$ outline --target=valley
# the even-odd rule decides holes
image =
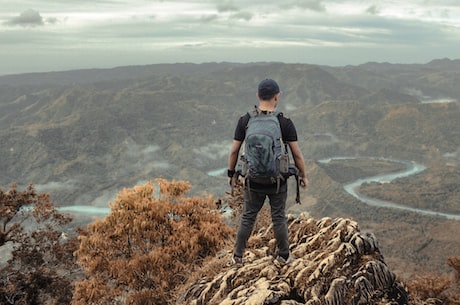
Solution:
[[[158,65],[109,69],[101,71],[74,71],[0,77],[0,186],[5,189],[14,181],[22,188],[32,183],[40,192],[49,193],[56,205],[70,212],[86,207],[94,215],[103,216],[119,191],[158,177],[190,181],[194,195],[213,194],[215,198],[225,198],[229,189],[225,175],[221,172],[208,172],[225,167],[234,129],[239,116],[252,109],[255,102],[255,88],[261,78],[270,77],[279,81],[283,94],[279,108],[294,121],[299,135],[299,143],[307,161],[310,185],[302,194],[302,206],[289,206],[292,213],[306,212],[315,217],[348,217],[358,221],[361,227],[376,234],[387,261],[404,277],[420,272],[447,271],[446,257],[460,254],[460,239],[457,235],[460,221],[410,211],[369,206],[345,191],[344,185],[367,177],[403,171],[406,165],[387,160],[406,160],[423,165],[426,169],[414,175],[399,178],[386,183],[369,181],[359,188],[359,194],[414,208],[450,214],[460,214],[460,194],[458,182],[460,158],[460,127],[457,123],[460,112],[460,90],[454,81],[460,76],[460,60],[441,59],[422,65],[400,65],[370,63],[358,66],[332,67],[275,63],[179,65]],[[333,160],[326,166],[319,161],[344,156],[353,160]],[[79,223],[88,222],[80,216],[75,216]]]

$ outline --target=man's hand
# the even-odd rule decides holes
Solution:
[[[307,178],[305,177],[299,177],[300,181],[300,185],[302,188],[306,188],[307,187],[309,182]]]

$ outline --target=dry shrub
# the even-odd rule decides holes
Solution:
[[[233,230],[223,223],[222,217],[215,208],[215,203],[211,196],[189,198],[184,196],[190,188],[189,182],[175,181],[169,182],[163,179],[157,179],[159,186],[159,196],[155,195],[155,188],[152,182],[130,189],[124,189],[111,205],[111,211],[108,216],[89,225],[87,231],[80,236],[80,247],[76,254],[80,265],[86,273],[86,279],[77,283],[72,304],[76,305],[105,304],[169,304],[174,302],[175,289],[187,281],[189,277],[203,262],[208,256],[213,256],[227,244],[229,237],[233,235]]]
[[[450,292],[449,297],[450,304],[460,305],[460,256],[455,256],[457,257],[449,257],[447,260],[448,265],[452,267],[454,270],[454,281],[452,285],[453,286]]]
[[[31,184],[24,191],[18,191],[15,183],[8,191],[0,190],[0,247],[7,243],[12,247],[11,257],[0,270],[0,304],[69,304],[72,297],[73,285],[72,281],[78,273],[79,269],[72,254],[78,246],[77,242],[75,237],[69,236],[65,233],[65,226],[71,222],[72,218],[68,215],[59,213],[50,198],[49,194],[37,193]]]
[[[231,210],[230,223],[232,226],[236,226],[239,222],[241,217],[243,207],[244,199],[244,187],[241,181],[237,180],[232,188],[232,193],[227,193],[226,203]]]
[[[417,276],[408,283],[408,290],[415,304],[432,304],[455,305],[460,305],[460,283],[459,279],[460,265],[460,257],[449,257],[447,260],[448,265],[454,269],[454,275],[453,277],[446,275],[425,275]]]
[[[450,287],[451,281],[449,277],[445,275],[435,275],[428,274],[424,275],[416,276],[408,285],[408,288],[411,294],[418,297],[420,299],[438,298],[442,298],[442,294]]]
[[[457,284],[457,286],[460,285],[460,256],[456,256],[458,257],[448,257],[447,260],[447,264],[454,269],[455,273],[455,280]]]

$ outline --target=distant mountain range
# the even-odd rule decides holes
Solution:
[[[236,122],[241,115],[251,110],[256,103],[256,88],[261,79],[268,77],[277,79],[283,92],[279,109],[292,118],[297,128],[300,145],[308,162],[310,187],[302,193],[302,205],[292,209],[323,216],[348,217],[357,219],[361,225],[370,227],[379,237],[392,262],[403,268],[442,268],[447,254],[460,252],[460,242],[455,234],[443,235],[438,233],[454,231],[458,223],[448,224],[405,212],[367,207],[344,192],[342,183],[386,170],[387,166],[366,162],[353,166],[346,164],[324,169],[315,160],[343,156],[354,157],[365,156],[415,161],[428,167],[426,174],[419,175],[413,180],[395,181],[388,190],[377,185],[367,189],[370,193],[425,209],[436,203],[435,210],[443,211],[443,204],[455,213],[460,194],[457,178],[460,159],[460,86],[460,60],[439,59],[426,64],[407,65],[383,63],[369,63],[357,66],[336,67],[300,64],[266,63],[241,64],[225,63],[153,65],[1,76],[0,82],[0,187],[6,188],[15,181],[21,187],[32,183],[38,191],[49,193],[58,206],[81,205],[107,207],[119,191],[157,177],[191,181],[193,194],[213,193],[217,197],[225,196],[229,189],[224,172]],[[420,243],[424,244],[429,234],[431,244],[420,250]]]
[[[315,67],[331,73],[334,77],[349,84],[366,88],[373,91],[384,89],[392,89],[406,91],[412,95],[423,94],[419,97],[430,98],[429,94],[445,97],[457,98],[460,91],[456,85],[455,81],[460,69],[460,59],[452,60],[446,58],[434,60],[426,64],[396,64],[371,62],[356,66],[333,67],[327,66],[299,65],[287,65],[292,66]],[[30,73],[0,76],[0,85],[11,85],[15,86],[26,85],[48,85],[46,86],[85,84],[121,80],[131,80],[155,76],[181,76],[204,77],[209,74],[234,68],[241,68],[245,67],[283,65],[278,63],[256,63],[250,64],[228,63],[207,63],[201,64],[182,63],[178,64],[159,64],[151,65],[118,67],[110,69],[88,69],[40,73]]]
[[[255,95],[257,83],[266,76],[278,80],[283,92],[280,109],[293,118],[299,132],[301,145],[308,159],[316,159],[338,155],[377,155],[398,157],[425,161],[426,154],[434,148],[448,154],[457,150],[460,130],[456,121],[459,116],[458,102],[444,104],[420,103],[429,100],[460,100],[460,60],[441,59],[422,65],[406,65],[382,63],[369,63],[358,66],[332,67],[298,64],[268,63],[241,64],[225,63],[153,65],[0,76],[0,168],[1,172],[0,185],[6,186],[13,182],[23,185],[32,183],[52,194],[58,204],[105,204],[120,188],[160,176],[169,178],[190,180],[196,191],[223,194],[225,179],[209,178],[208,171],[224,167],[236,120],[256,103]]]

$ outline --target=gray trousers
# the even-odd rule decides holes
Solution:
[[[246,244],[253,230],[257,215],[263,206],[266,197],[268,197],[271,209],[271,215],[276,242],[278,250],[277,254],[287,259],[289,256],[289,240],[287,222],[285,212],[287,193],[287,188],[283,187],[278,194],[271,194],[245,189],[244,194],[244,203],[242,215],[239,227],[237,232],[234,253],[235,256],[243,257]]]

